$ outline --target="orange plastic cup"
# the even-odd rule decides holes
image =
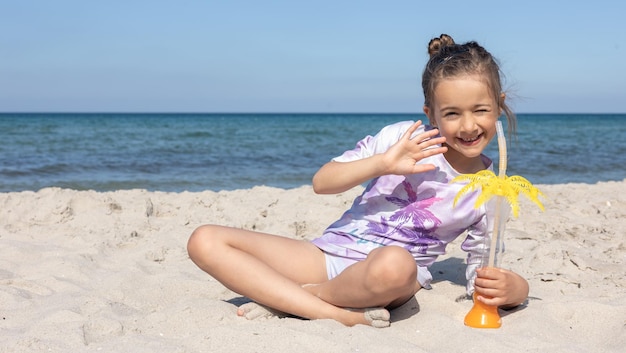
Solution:
[[[475,292],[473,295],[474,303],[472,308],[465,317],[464,322],[467,326],[474,328],[501,328],[501,319],[498,310],[497,306],[487,305],[481,302],[476,299],[477,294]]]

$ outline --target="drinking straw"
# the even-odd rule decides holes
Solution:
[[[499,225],[501,221],[500,218],[502,215],[503,208],[506,206],[503,202],[503,196],[496,196],[496,205],[494,217],[493,230],[491,240],[490,250],[488,259],[488,267],[495,267],[497,245],[499,244],[499,238],[501,237]],[[503,180],[506,178],[507,158],[507,153],[506,140],[504,135],[501,121],[497,120],[496,125],[497,138],[499,153],[499,169],[498,178]]]

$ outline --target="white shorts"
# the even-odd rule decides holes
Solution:
[[[324,252],[326,262],[327,276],[329,280],[333,279],[346,269],[348,267],[362,260],[357,260],[349,258],[334,255]],[[431,289],[430,283],[432,279],[432,275],[426,267],[421,266],[417,265],[417,277],[416,279],[421,286],[426,289]]]

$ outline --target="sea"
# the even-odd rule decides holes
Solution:
[[[199,114],[55,113],[0,113],[0,192],[36,191],[49,186],[79,190],[110,191],[124,189],[140,189],[169,192],[246,189],[262,185],[288,189],[311,184],[312,176],[324,163],[350,149],[363,137],[376,134],[385,125],[406,120],[427,120],[423,114],[231,114]],[[509,138],[507,175],[522,175],[534,184],[593,183],[605,181],[623,181],[626,177],[626,114],[518,114],[517,136]],[[485,152],[497,165],[498,153],[495,138]]]

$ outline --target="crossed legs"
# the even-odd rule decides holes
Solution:
[[[384,247],[372,251],[366,260],[356,263],[331,280],[327,278],[324,253],[310,242],[228,227],[206,225],[198,228],[193,232],[188,242],[188,252],[193,262],[228,288],[259,303],[284,312],[310,319],[334,319],[346,325],[366,324],[376,326],[388,326],[388,312],[386,324],[378,322],[385,319],[380,311],[354,310],[375,307],[380,308],[398,306],[413,296],[420,287],[417,283],[415,262],[407,251],[398,247]],[[302,287],[304,283],[316,285]]]

